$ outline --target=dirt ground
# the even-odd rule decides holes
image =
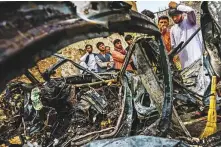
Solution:
[[[204,120],[197,122],[191,125],[186,125],[186,126],[192,137],[199,137],[205,128],[206,126],[207,120]],[[221,122],[220,122],[218,123],[217,124],[217,131],[221,130]]]

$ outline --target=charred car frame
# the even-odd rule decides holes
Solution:
[[[23,144],[31,144],[36,143],[42,146],[78,146],[83,145],[93,140],[135,135],[154,135],[162,137],[170,136],[176,139],[176,133],[180,134],[171,128],[171,121],[173,126],[185,134],[186,140],[193,144],[200,144],[200,141],[197,142],[188,140],[191,136],[182,122],[173,104],[173,100],[180,99],[185,102],[190,102],[194,105],[200,106],[204,105],[202,98],[209,96],[203,96],[196,93],[194,88],[190,89],[186,88],[185,83],[180,82],[176,71],[169,61],[160,33],[157,27],[150,18],[130,9],[131,6],[124,2],[90,2],[91,7],[85,13],[84,18],[80,14],[78,8],[73,2],[1,2],[0,7],[1,14],[0,19],[0,46],[1,50],[0,57],[0,88],[1,92],[6,88],[6,93],[1,106],[6,114],[10,117],[1,124],[0,129],[0,137],[1,143],[10,144],[7,140],[11,138],[11,133],[19,137]],[[83,40],[101,37],[106,37],[114,33],[122,34],[125,32],[143,33],[135,39],[134,43],[130,48],[127,54],[122,68],[119,72],[113,73],[98,74],[88,70],[76,63],[58,54],[54,54],[60,49],[70,44]],[[27,69],[35,66],[36,62],[52,55],[56,56],[60,60],[54,65],[41,75],[46,82],[40,83]],[[51,75],[56,68],[69,61],[78,68],[84,70],[87,74],[74,76],[63,78],[51,78]],[[125,70],[134,51],[138,61],[138,75],[135,76]],[[208,10],[212,4],[208,6],[208,2],[204,2],[202,6],[204,14],[201,18],[203,34],[205,28],[210,29],[203,21],[206,16],[212,18]],[[33,83],[29,84],[18,82],[12,82],[5,86],[10,80],[24,73],[29,79]],[[180,93],[173,94],[173,87],[174,83],[179,87],[184,89],[183,92],[191,95],[191,98],[178,96]],[[182,146],[189,146],[179,141],[172,140],[170,145],[175,146],[178,144]],[[207,142],[219,143],[214,137],[202,141]],[[215,69],[216,75],[220,71],[211,64],[210,69]],[[151,66],[152,62],[157,67],[155,72]],[[152,120],[151,125],[144,120]],[[154,36],[154,40],[147,36]],[[172,55],[177,54],[175,49]],[[210,24],[216,24],[212,20]],[[207,36],[203,36],[206,41]],[[166,141],[161,143],[166,145]],[[171,132],[175,133],[173,137]],[[160,140],[163,138],[154,138]],[[220,135],[219,131],[216,135]],[[218,49],[220,49],[216,42]],[[183,73],[185,76],[185,69]]]

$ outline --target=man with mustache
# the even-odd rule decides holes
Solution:
[[[169,17],[165,15],[163,15],[159,17],[158,20],[158,26],[162,36],[163,41],[165,45],[167,53],[169,53],[171,50],[171,41],[170,36],[169,21]],[[183,69],[181,68],[181,64],[179,58],[179,56],[175,56],[173,59],[173,61],[175,64],[178,70],[179,70]]]

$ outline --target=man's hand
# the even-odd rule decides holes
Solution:
[[[107,67],[111,67],[110,64],[110,62],[107,62]]]
[[[167,31],[167,27],[163,26],[161,30],[162,35],[164,35]]]
[[[177,7],[178,6],[176,2],[171,1],[169,4],[169,8],[176,9]]]

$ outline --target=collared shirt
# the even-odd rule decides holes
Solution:
[[[171,28],[170,33],[171,44],[172,48],[176,47],[179,43],[183,41],[186,42],[188,39],[197,29],[198,28],[196,24],[196,18],[194,10],[190,7],[182,5],[180,5],[176,8],[180,11],[185,12],[188,14],[180,24],[176,24]],[[201,32],[198,32],[193,38],[187,45],[179,54],[180,60],[183,68],[187,67],[202,56],[203,49],[202,36]]]
[[[92,71],[97,72],[97,64],[95,60],[95,54],[91,53],[92,54],[86,53],[85,55],[80,58],[81,63],[79,64],[86,68]],[[86,60],[89,55],[89,58],[86,64]]]

